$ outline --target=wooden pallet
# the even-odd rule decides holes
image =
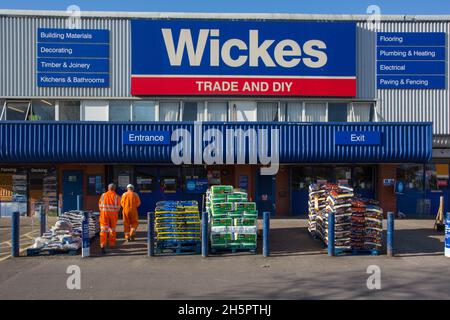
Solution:
[[[158,254],[173,254],[177,255],[186,254],[200,254],[201,252],[201,243],[199,242],[194,242],[190,241],[184,242],[179,241],[181,242],[168,242],[164,243],[158,242],[156,244],[155,252]]]
[[[76,250],[70,249],[72,250],[64,250],[56,249],[44,250],[33,248],[28,248],[26,251],[26,256],[43,256],[62,255],[73,256],[78,255],[81,251],[81,249]]]
[[[381,254],[381,250],[377,249],[335,249],[335,255],[350,255],[354,256],[359,255],[368,255],[377,256]]]
[[[210,252],[213,254],[222,253],[233,253],[233,254],[241,252],[246,252],[254,254],[258,253],[257,252],[256,248],[238,248],[240,247],[230,248],[223,247],[221,248],[210,248]]]

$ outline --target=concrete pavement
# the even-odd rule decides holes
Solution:
[[[359,256],[329,257],[324,254],[322,245],[308,236],[305,219],[275,219],[271,225],[271,257],[265,259],[260,255],[241,254],[212,256],[206,259],[199,256],[161,256],[150,258],[145,257],[145,232],[140,232],[137,243],[125,244],[119,241],[119,248],[104,257],[96,256],[83,260],[79,256],[31,257],[8,259],[0,263],[0,299],[368,299],[450,299],[450,260],[443,256],[443,235],[432,230],[433,220],[396,220],[396,242],[399,256],[394,258],[383,256]],[[81,290],[68,290],[66,284],[69,275],[65,272],[70,265],[78,265],[81,270]],[[381,290],[368,290],[366,283],[368,278],[367,267],[372,265],[380,266],[381,272]]]

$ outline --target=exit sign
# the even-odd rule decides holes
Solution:
[[[336,131],[335,134],[335,144],[338,145],[381,145],[381,132],[365,131]]]

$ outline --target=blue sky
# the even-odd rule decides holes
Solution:
[[[320,0],[124,0],[10,0],[0,0],[0,9],[30,9],[53,10],[64,10],[70,5],[78,5],[82,10],[91,11],[167,11],[190,12],[260,12],[289,13],[341,13],[362,14],[366,13],[366,8],[372,4],[379,5],[383,14],[450,14],[450,0],[444,0]]]

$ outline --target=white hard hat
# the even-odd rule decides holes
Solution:
[[[131,189],[129,188],[134,189],[134,186],[132,184],[128,184],[127,187],[127,189]]]

